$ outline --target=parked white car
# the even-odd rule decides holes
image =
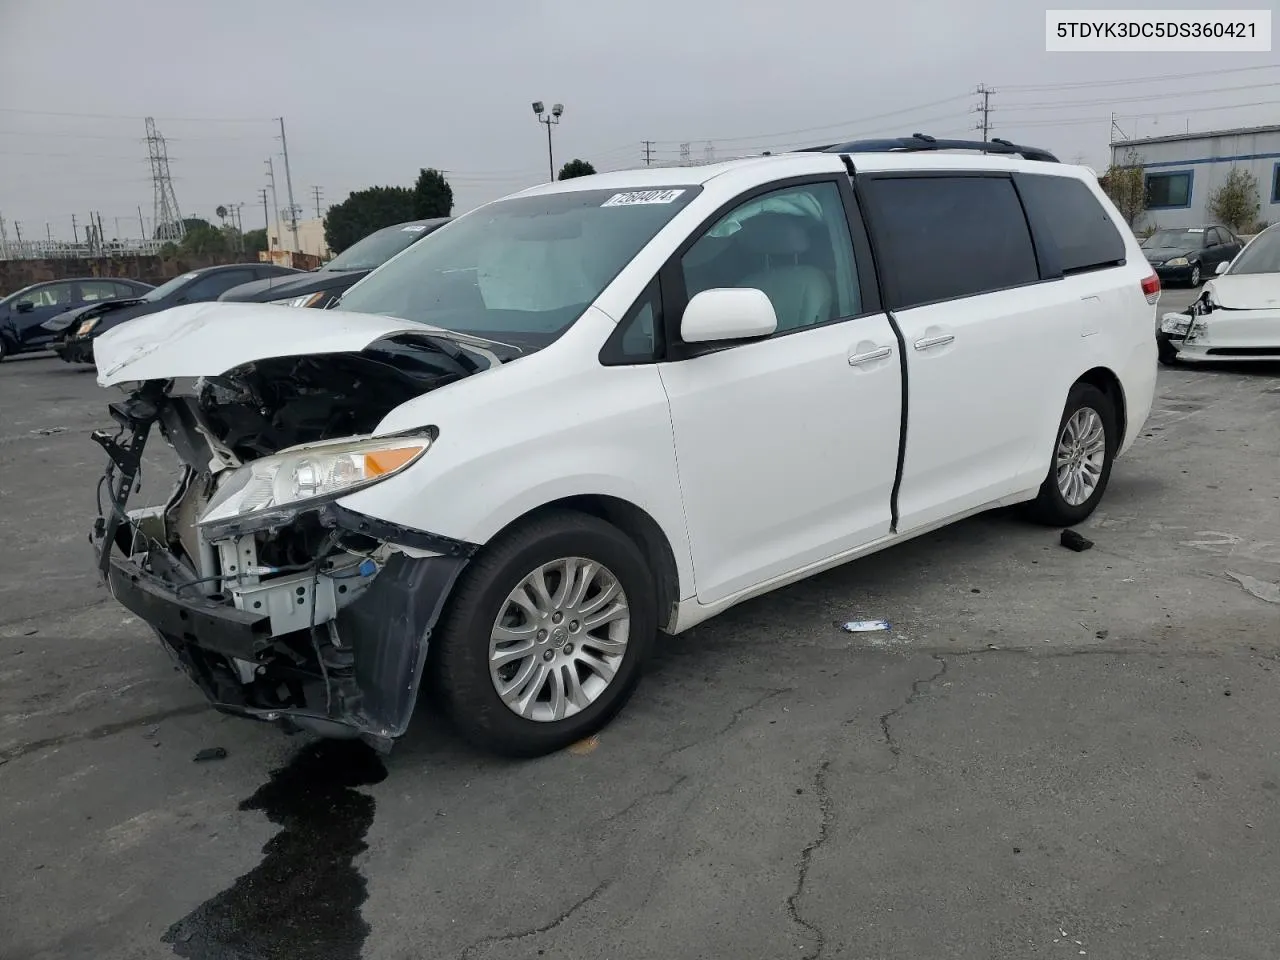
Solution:
[[[1280,223],[1257,234],[1229,264],[1220,264],[1215,278],[1206,283],[1201,296],[1184,312],[1163,314],[1158,335],[1160,359],[1167,364],[1185,361],[1201,363],[1280,360]]]
[[[557,749],[602,727],[629,698],[659,632],[680,633],[743,601],[993,507],[1024,503],[1041,522],[1066,526],[1086,519],[1102,498],[1114,462],[1138,437],[1152,404],[1157,357],[1152,330],[1159,285],[1136,241],[1089,171],[1027,148],[986,144],[989,154],[938,151],[947,144],[916,138],[698,166],[609,173],[536,187],[461,216],[359,281],[333,311],[284,311],[261,305],[197,304],[125,324],[96,341],[99,383],[127,388],[111,413],[124,429],[94,435],[109,453],[108,504],[97,524],[100,566],[116,598],[144,620],[219,709],[386,745],[406,730],[424,674],[464,734],[495,751],[527,756]],[[167,503],[125,513],[143,445],[154,424],[186,465]]]

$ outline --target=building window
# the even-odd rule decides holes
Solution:
[[[1273,167],[1273,176],[1272,193],[1270,202],[1273,204],[1280,204],[1280,163],[1276,163]]]
[[[1146,174],[1145,187],[1148,209],[1181,208],[1190,207],[1192,188],[1192,171],[1172,173]]]

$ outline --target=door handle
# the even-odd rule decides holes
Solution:
[[[914,349],[922,351],[937,346],[944,345],[953,342],[955,338],[954,335],[945,334],[920,339],[914,342]]]
[[[888,346],[882,346],[868,352],[849,356],[848,361],[849,365],[858,365],[889,357],[892,352],[892,348]]]

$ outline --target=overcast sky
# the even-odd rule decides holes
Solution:
[[[686,141],[694,158],[731,156],[860,136],[915,132],[972,136],[979,82],[994,88],[991,133],[1105,167],[1112,111],[1130,136],[1275,122],[1280,113],[1280,68],[1240,70],[1277,63],[1277,54],[1051,54],[1044,51],[1044,6],[1024,0],[905,0],[876,4],[834,0],[595,0],[308,0],[301,2],[157,0],[0,0],[0,216],[28,237],[71,238],[71,220],[99,212],[109,235],[138,236],[138,206],[149,223],[153,201],[142,118],[152,115],[166,141],[180,210],[213,220],[217,204],[242,202],[245,228],[261,226],[267,157],[274,158],[280,206],[287,202],[276,116],[285,118],[295,201],[314,216],[313,186],[322,188],[322,205],[340,201],[349,191],[376,184],[410,185],[423,165],[446,169],[459,211],[547,178],[546,130],[535,122],[530,101],[564,102],[563,122],[553,130],[556,166],[578,156],[605,170],[640,165],[644,140],[652,140],[654,161],[674,162]],[[1173,75],[1182,78],[1086,87],[1081,83]],[[1167,0],[1153,8],[1216,6]],[[1222,8],[1273,5],[1241,0]]]

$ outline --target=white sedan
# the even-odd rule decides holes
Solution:
[[[1167,364],[1182,361],[1205,362],[1280,361],[1280,223],[1258,234],[1229,265],[1220,265],[1217,277],[1205,284],[1202,295],[1184,312],[1163,314],[1158,337],[1161,361]]]

